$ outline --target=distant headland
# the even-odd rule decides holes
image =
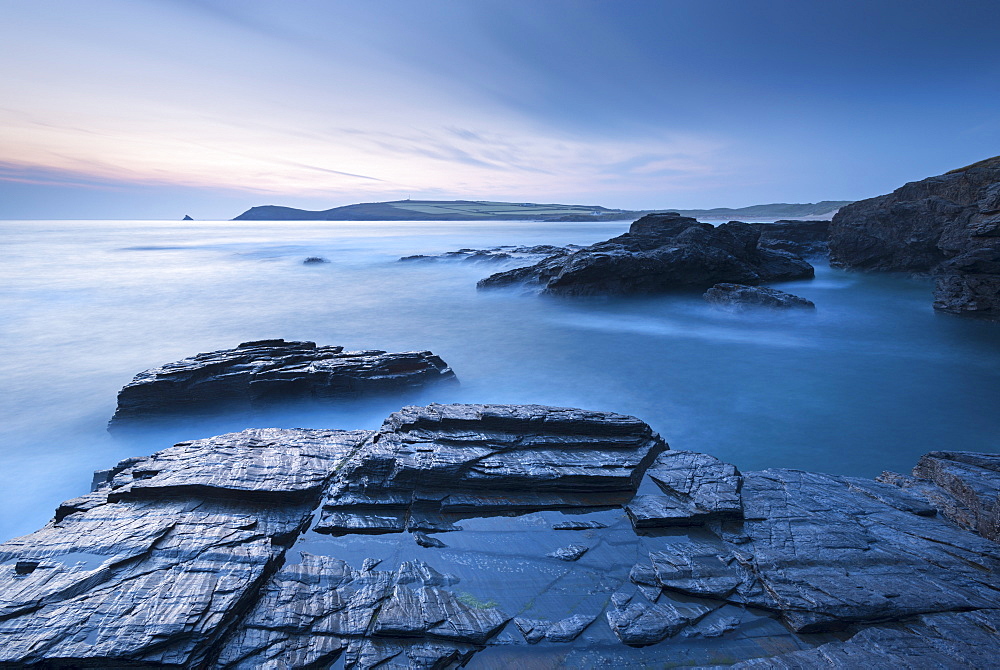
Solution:
[[[521,220],[567,222],[606,221],[630,221],[649,213],[668,210],[634,210],[612,209],[599,206],[456,200],[450,201],[416,200],[354,204],[320,211],[315,211],[272,205],[253,207],[232,220],[272,220],[391,221],[458,221]],[[847,205],[851,201],[823,201],[818,203],[795,204],[779,203],[756,205],[740,208],[722,208],[693,210],[669,209],[685,216],[704,219],[791,218],[829,218],[841,207]]]

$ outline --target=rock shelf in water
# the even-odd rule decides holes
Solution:
[[[443,360],[429,351],[390,353],[380,350],[346,351],[340,346],[318,346],[313,342],[298,342],[274,339],[242,343],[233,349],[204,353],[140,373],[119,392],[117,409],[110,425],[114,427],[132,419],[200,412],[218,408],[245,409],[281,401],[307,398],[329,400],[351,399],[418,388],[441,381],[456,381],[455,374]]]
[[[877,480],[778,469],[747,473],[706,454],[670,450],[644,422],[619,414],[529,405],[434,405],[403,408],[374,430],[257,429],[177,444],[149,457],[128,459],[96,475],[93,492],[64,503],[46,528],[0,545],[0,667],[327,668],[443,668],[465,663],[476,654],[507,664],[525,658],[520,648],[546,640],[545,659],[570,667],[655,664],[713,665],[723,659],[740,667],[908,667],[930,662],[988,668],[1000,638],[1000,545],[995,544],[1000,456],[959,452],[931,452],[907,475],[887,473]],[[636,508],[652,495],[670,512],[638,524]],[[444,531],[447,542],[417,544]]]
[[[681,289],[706,288],[720,282],[752,284],[814,277],[814,268],[807,262],[793,254],[759,245],[761,234],[759,228],[740,222],[730,222],[716,227],[675,213],[649,214],[632,223],[628,233],[563,255],[552,256],[534,265],[495,274],[478,282],[479,289],[518,284],[537,287],[542,293],[568,295],[606,295],[654,293]]]

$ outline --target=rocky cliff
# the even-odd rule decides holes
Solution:
[[[906,184],[890,194],[856,202],[842,208],[834,217],[830,232],[831,261],[836,264],[853,269],[933,274],[937,279],[934,307],[942,311],[978,316],[995,320],[1000,319],[1000,157],[994,157],[945,174]]]

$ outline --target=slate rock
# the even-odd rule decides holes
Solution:
[[[911,473],[917,480],[884,474],[881,478],[920,495],[932,505],[934,509],[957,524],[975,531],[994,541],[1000,541],[1000,455],[966,452],[936,451],[923,455]]]
[[[678,633],[691,623],[696,621],[714,609],[708,606],[691,603],[651,603],[640,597],[609,608],[605,613],[611,629],[624,644],[638,646],[653,644]]]
[[[662,491],[664,495],[638,495],[625,507],[635,529],[681,525],[701,525],[712,519],[739,518],[742,512],[740,493],[742,478],[736,468],[709,455],[690,451],[670,450],[660,454],[647,471],[649,476]]]
[[[716,227],[672,212],[644,216],[632,224],[628,233],[578,250],[570,254],[550,257],[532,266],[495,274],[479,282],[479,289],[519,284],[537,287],[543,293],[565,295],[611,295],[656,293],[681,289],[706,288],[720,282],[751,284],[813,277],[814,271],[810,264],[795,255],[758,247],[760,233],[752,226],[739,222],[730,222]]]
[[[546,556],[569,562],[577,561],[588,551],[589,547],[582,545],[573,544],[566,547],[560,548],[546,555]]]
[[[963,670],[971,668],[991,668],[996,666],[996,650],[1000,641],[1000,611],[993,609],[968,612],[955,612],[921,615],[911,622],[879,625],[864,629],[845,641],[827,643],[813,649],[804,650],[717,667],[745,670],[755,668],[785,670],[818,670],[866,668],[933,668]]]
[[[722,522],[719,527],[722,540],[716,547],[696,542],[671,544],[667,550],[651,553],[652,566],[633,569],[633,581],[653,582],[664,588],[777,611],[794,631],[807,632],[836,629],[848,624],[900,619],[922,613],[992,608],[1000,581],[1000,546],[926,514],[926,502],[890,484],[790,470],[770,470],[743,474],[742,498],[745,522]]]
[[[705,301],[718,307],[732,311],[740,312],[749,310],[770,309],[786,309],[803,308],[812,309],[816,307],[811,301],[792,294],[771,288],[751,286],[729,283],[719,283],[706,291],[703,295]]]
[[[314,342],[289,342],[278,339],[242,343],[234,349],[204,353],[140,373],[118,393],[118,408],[110,424],[112,428],[128,419],[170,414],[197,413],[224,407],[243,409],[291,399],[311,398],[326,400],[355,398],[422,387],[435,382],[455,381],[455,374],[441,359],[428,351],[392,353],[376,350],[350,352],[338,346],[317,347]]]
[[[536,509],[615,504],[632,496],[647,466],[666,445],[643,421],[625,415],[532,405],[431,405],[424,407],[406,407],[390,416],[376,433],[349,460],[327,498],[317,530],[337,534],[350,531],[344,515],[394,515],[398,518],[437,512],[465,512],[489,510]]]
[[[554,622],[547,620],[518,617],[513,620],[515,624],[529,644],[535,644],[545,639],[551,642],[564,643],[573,642],[597,617],[577,614]]]
[[[25,665],[71,658],[76,665],[170,665],[193,668],[205,664],[235,619],[279,566],[287,546],[306,529],[331,474],[370,432],[353,431],[260,429],[179,444],[145,459],[129,459],[100,475],[87,505],[76,505],[40,531],[0,544],[0,664]]]

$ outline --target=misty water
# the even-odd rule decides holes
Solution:
[[[629,223],[245,222],[3,222],[0,363],[3,420],[0,430],[0,540],[43,526],[60,501],[89,491],[90,473],[126,457],[149,454],[177,442],[255,426],[373,428],[402,404],[434,402],[539,403],[635,414],[653,426],[673,447],[709,452],[746,470],[781,466],[863,476],[910,469],[921,453],[937,449],[997,451],[1000,428],[1000,327],[932,312],[930,281],[896,276],[858,274],[817,266],[817,279],[780,286],[817,303],[816,313],[736,315],[714,310],[693,294],[632,298],[559,299],[525,294],[521,289],[477,292],[475,281],[507,266],[457,262],[399,263],[400,256],[511,244],[588,244],[625,232]],[[201,352],[232,347],[243,341],[277,337],[343,345],[349,349],[432,350],[453,366],[462,384],[430,389],[416,396],[323,406],[297,405],[255,414],[234,414],[175,421],[112,437],[105,430],[118,390],[139,371]],[[307,256],[323,256],[329,264],[302,265]]]

